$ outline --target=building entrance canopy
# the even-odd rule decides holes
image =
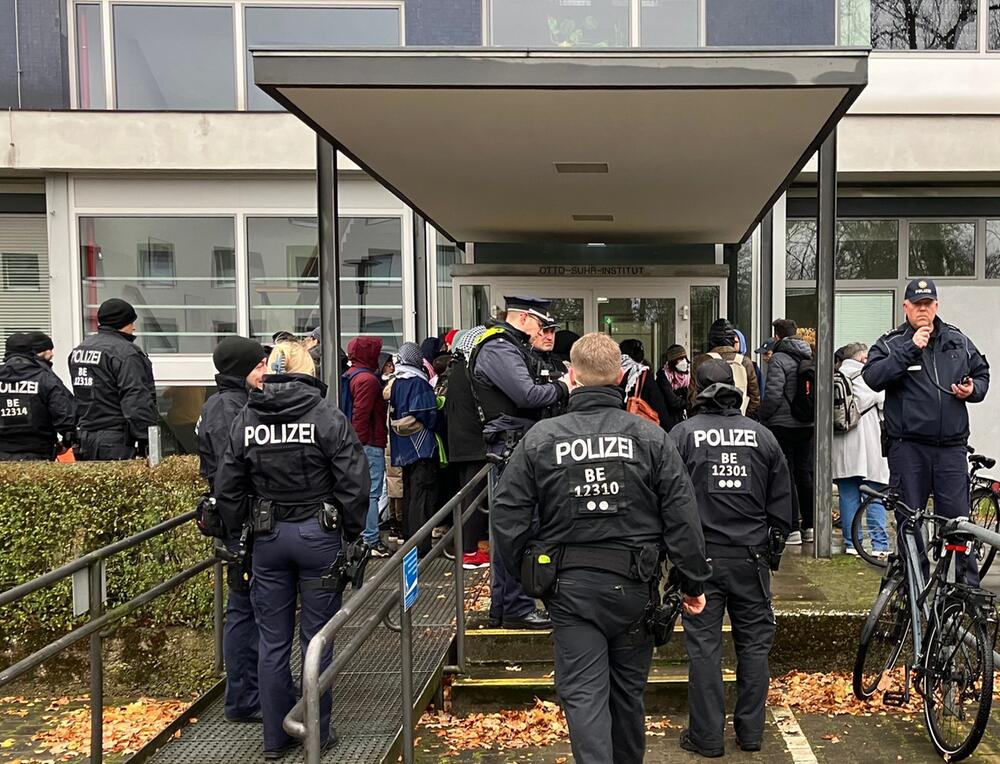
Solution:
[[[457,242],[595,242],[732,243],[743,241],[852,104],[867,83],[867,50],[536,51],[485,49],[395,49],[383,51],[253,51],[255,82]]]

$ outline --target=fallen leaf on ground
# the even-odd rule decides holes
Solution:
[[[887,711],[891,713],[919,713],[922,707],[919,697],[915,691],[911,693],[911,702],[902,706],[887,705],[882,702],[882,692],[877,692],[869,702],[858,700],[853,692],[852,675],[844,672],[814,673],[795,671],[772,680],[767,703],[773,706],[789,706],[807,714],[834,716],[838,715],[869,716]],[[902,689],[903,669],[895,669],[889,682],[884,681],[879,685],[889,688]]]

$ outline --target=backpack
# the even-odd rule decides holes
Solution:
[[[712,358],[725,361],[730,367],[732,371],[734,380],[734,384],[743,394],[742,402],[740,408],[741,414],[745,415],[749,404],[748,387],[748,376],[745,368],[743,364],[744,356],[737,352],[730,361],[726,361],[719,353],[711,352],[707,354]]]
[[[789,403],[791,416],[798,421],[810,424],[815,422],[815,362],[810,358],[799,361],[796,378],[794,395],[790,400],[786,399]]]
[[[660,421],[658,413],[645,401],[640,396],[649,372],[644,370],[641,374],[634,393],[625,400],[625,409],[629,413],[659,425]]]
[[[853,390],[853,377],[849,377],[839,371],[835,371],[833,383],[833,419],[835,432],[848,432],[854,429],[859,423],[861,414]]]
[[[350,381],[360,373],[368,373],[375,377],[381,385],[381,379],[372,370],[360,367],[355,369],[351,369],[341,376],[340,385],[340,408],[349,422],[352,422],[353,404],[353,398],[350,389]]]

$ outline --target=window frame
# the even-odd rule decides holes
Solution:
[[[953,218],[941,217],[935,217],[905,218],[906,228],[905,270],[903,270],[906,281],[924,276],[938,282],[950,283],[973,282],[978,278],[985,265],[985,243],[983,243],[983,257],[980,259],[980,244],[985,228],[985,218],[967,217],[962,216]],[[916,273],[912,274],[910,270],[910,252],[911,234],[910,225],[915,224],[972,224],[974,237],[972,257],[973,269],[971,275],[949,276]]]
[[[41,255],[36,252],[4,251],[0,253],[0,292],[7,293],[37,293],[43,291],[43,272],[41,260]],[[34,258],[34,265],[37,275],[36,286],[8,286],[7,257],[15,257]]]

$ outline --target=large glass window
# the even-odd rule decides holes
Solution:
[[[599,330],[611,336],[614,341],[619,344],[627,339],[637,339],[642,342],[648,361],[654,366],[660,362],[668,347],[676,342],[676,323],[677,307],[674,298],[641,298],[637,297],[615,298],[597,297]],[[564,324],[565,327],[582,335],[582,314],[578,324]]]
[[[732,319],[736,326],[742,330],[750,343],[755,342],[751,337],[753,322],[753,266],[752,239],[748,239],[738,250],[736,261],[736,282],[737,286],[736,301],[736,314]]]
[[[971,222],[911,222],[909,226],[909,277],[944,277],[975,276],[975,235],[976,223]]]
[[[836,0],[705,0],[706,16],[706,39],[709,46],[833,45],[835,41]]]
[[[302,335],[319,325],[318,258],[317,218],[260,218],[247,219],[247,234],[251,335],[264,340],[280,329]],[[395,351],[402,342],[403,330],[402,286],[402,223],[399,217],[340,217],[339,222],[341,266],[341,333],[345,345],[352,337],[361,335],[382,337],[386,351]]]
[[[863,342],[870,345],[894,325],[894,291],[858,291],[838,290],[835,295],[834,347],[838,348],[852,342]],[[817,324],[817,298],[815,289],[790,289],[786,295],[786,317],[793,319],[800,328],[814,332]]]
[[[276,110],[282,107],[254,85],[252,57],[249,52],[254,47],[275,45],[331,47],[344,46],[400,46],[400,12],[398,8],[319,8],[249,7],[245,10],[246,66],[248,108],[255,110]]]
[[[856,280],[865,279],[894,279],[898,277],[899,239],[899,222],[895,220],[842,219],[837,222],[837,249],[836,278]],[[816,223],[813,219],[796,220],[788,220],[786,232],[786,276],[789,281],[816,279],[817,234]]]
[[[452,328],[463,328],[455,323],[453,313],[453,300],[451,266],[464,261],[464,253],[457,245],[435,231],[436,241],[436,283],[437,335],[441,336]]]
[[[988,49],[992,51],[1000,50],[1000,1],[996,0],[989,0],[989,18],[988,41]]]
[[[14,0],[0,0],[0,109],[20,108],[18,93],[18,36],[15,21]]]
[[[97,329],[96,313],[101,302],[112,297],[124,298],[136,308],[139,342],[148,353],[210,353],[220,339],[237,331],[235,273],[228,277],[214,271],[213,263],[234,258],[234,224],[232,218],[196,217],[80,217],[80,240],[85,332],[90,333]]]
[[[696,47],[699,43],[699,21],[698,0],[641,0],[641,19],[640,24],[642,47]]]
[[[978,50],[978,10],[979,0],[871,0],[871,46],[877,49],[973,50]]]
[[[168,387],[157,387],[156,391],[162,452],[164,456],[179,454],[199,454],[196,425],[200,417],[202,408],[207,399],[218,390],[215,386],[191,385],[181,385]]]
[[[151,5],[114,5],[113,10],[116,95],[118,108],[146,110],[233,110],[236,106],[232,7]]]
[[[872,0],[839,0],[839,44],[843,46],[870,46],[872,38],[871,34],[872,26],[871,22],[872,16]]]
[[[1000,220],[988,220],[986,223],[986,278],[991,279],[1000,279]]]
[[[92,3],[81,3],[76,6],[76,53],[78,80],[77,89],[79,109],[105,109],[107,105],[104,78],[105,78],[100,4]]]
[[[630,44],[629,29],[629,0],[492,0],[490,4],[491,12],[492,41],[494,46],[540,47],[626,47]]]
[[[710,351],[708,336],[712,324],[722,314],[720,302],[720,288],[715,286],[692,286],[690,290],[691,318],[691,332],[689,352],[692,356]]]

